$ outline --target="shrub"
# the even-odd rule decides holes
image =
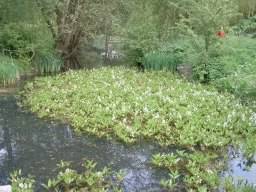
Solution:
[[[226,90],[238,96],[243,98],[247,97],[251,98],[255,98],[256,94],[255,92],[256,80],[255,82],[256,76],[256,55],[255,51],[256,47],[256,40],[246,37],[242,37],[231,36],[222,42],[220,53],[217,57],[211,59],[212,65],[218,68],[217,73],[211,73],[211,80],[214,85],[221,90]],[[211,70],[215,69],[212,66]]]
[[[6,24],[2,26],[2,30],[0,32],[0,48],[3,53],[7,56],[14,58],[18,60],[19,67],[25,70],[30,70],[34,66],[39,73],[52,73],[60,71],[62,65],[62,61],[59,56],[55,53],[54,46],[54,41],[48,31],[47,27],[41,24],[29,24],[20,22],[18,23],[12,23]]]
[[[21,23],[11,23],[1,26],[1,28],[2,28],[0,32],[0,46],[1,50],[8,54],[9,57],[10,53],[12,57],[18,58],[25,55],[29,57],[32,53],[31,52],[32,45],[35,38],[36,38],[35,35],[31,29],[32,27],[33,29],[33,25],[30,26],[29,24]]]

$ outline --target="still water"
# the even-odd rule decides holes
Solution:
[[[62,160],[72,162],[73,167],[77,169],[81,166],[85,159],[97,161],[99,169],[107,165],[115,170],[123,170],[125,173],[125,178],[122,185],[124,190],[128,192],[158,191],[162,191],[159,185],[159,181],[167,176],[167,171],[155,169],[150,165],[150,158],[154,153],[161,152],[160,148],[153,144],[147,143],[141,143],[135,146],[127,146],[117,142],[112,142],[102,139],[98,139],[91,136],[78,136],[74,134],[69,126],[61,123],[44,120],[38,118],[33,114],[21,108],[16,104],[16,98],[12,95],[0,95],[0,185],[9,183],[8,177],[13,170],[21,169],[25,175],[29,174],[35,176],[37,183],[37,191],[43,191],[40,183],[45,183],[47,179],[56,176],[57,172],[56,165]],[[253,166],[249,171],[245,170],[246,160],[244,160],[241,154],[230,153],[230,159],[228,169],[223,175],[231,175],[237,178],[242,177],[250,183],[256,183],[256,166]]]
[[[21,169],[24,174],[30,174],[35,176],[38,184],[45,182],[49,178],[56,175],[57,171],[56,166],[61,160],[73,162],[73,167],[79,169],[86,158],[87,159],[97,161],[99,169],[105,166],[109,166],[116,170],[122,170],[126,173],[123,185],[125,191],[159,191],[159,180],[165,175],[164,171],[157,170],[152,168],[149,163],[150,157],[159,150],[154,145],[148,144],[142,144],[130,147],[116,142],[112,142],[102,139],[98,139],[94,137],[85,136],[81,137],[74,134],[69,126],[59,123],[43,120],[17,106],[15,96],[0,96],[0,184],[7,184],[9,174],[14,170]],[[39,189],[37,191],[43,191]]]

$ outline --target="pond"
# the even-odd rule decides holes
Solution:
[[[143,191],[160,191],[159,181],[167,176],[167,172],[163,170],[155,169],[150,165],[150,159],[152,155],[163,150],[151,143],[146,143],[142,142],[135,146],[128,146],[117,142],[100,139],[90,136],[79,136],[73,133],[70,126],[61,123],[44,120],[38,118],[33,114],[19,107],[13,94],[5,95],[0,96],[0,185],[9,183],[8,176],[14,170],[21,169],[25,175],[30,174],[36,177],[37,185],[37,191],[43,191],[39,184],[46,182],[48,178],[54,177],[57,173],[56,165],[62,160],[72,162],[74,168],[79,169],[86,158],[97,162],[99,169],[107,165],[115,170],[121,170],[125,171],[125,177],[122,184],[124,191],[130,192]],[[224,176],[231,175],[237,178],[242,177],[251,184],[256,183],[256,166],[253,165],[249,171],[245,169],[247,161],[243,158],[241,154],[230,150],[230,159],[227,171],[223,174]]]

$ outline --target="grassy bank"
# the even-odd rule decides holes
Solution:
[[[177,154],[157,154],[152,161],[154,165],[167,168],[172,172],[177,172],[177,178],[182,178],[186,188],[197,191],[205,189],[214,190],[219,185],[218,174],[223,164],[219,159],[220,151],[229,145],[239,145],[243,142],[248,155],[253,154],[255,146],[253,140],[256,134],[255,128],[250,120],[252,112],[247,108],[243,106],[232,96],[228,94],[220,94],[213,88],[187,82],[176,77],[170,72],[151,72],[139,73],[133,70],[122,68],[104,68],[90,71],[70,71],[65,74],[52,77],[38,78],[35,82],[27,84],[25,88],[23,104],[29,107],[41,117],[48,117],[67,121],[79,132],[96,135],[100,137],[116,138],[126,143],[133,143],[142,138],[153,141],[165,146],[176,145],[185,148],[187,151],[177,151]],[[176,179],[171,178],[170,181],[163,182],[164,186],[170,188],[175,187]],[[188,177],[180,177],[185,174]]]

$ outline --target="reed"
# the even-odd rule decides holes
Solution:
[[[163,70],[175,72],[180,61],[178,57],[174,54],[166,52],[153,52],[145,55],[145,61],[144,63],[145,69],[150,70]]]
[[[14,84],[19,78],[21,69],[19,67],[17,63],[17,61],[12,58],[6,56],[0,55],[0,86],[2,86],[6,87],[6,86]]]

